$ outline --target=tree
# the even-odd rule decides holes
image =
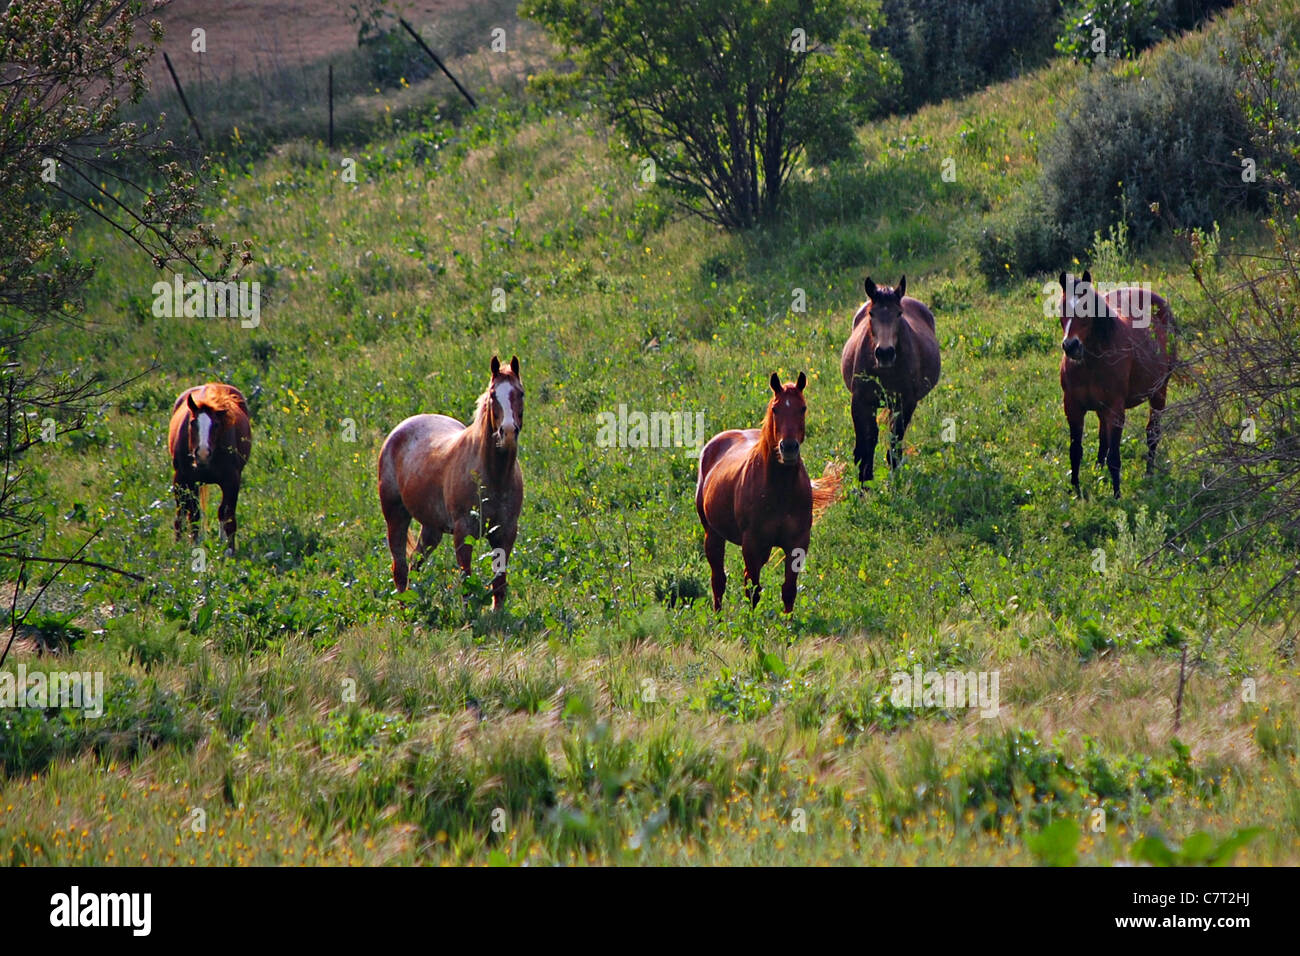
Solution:
[[[0,558],[12,567],[16,584],[10,611],[11,640],[23,616],[18,598],[28,568],[52,563],[55,575],[70,563],[99,566],[76,555],[60,558],[37,554],[38,511],[23,490],[24,461],[55,434],[79,428],[87,412],[111,389],[85,370],[60,368],[56,357],[41,353],[38,343],[47,327],[79,321],[82,292],[96,265],[74,257],[68,243],[72,230],[83,217],[92,216],[109,224],[125,241],[161,267],[182,262],[202,277],[219,278],[251,257],[247,249],[222,245],[211,226],[200,221],[201,156],[160,137],[159,131],[122,120],[123,104],[138,102],[146,88],[144,69],[162,33],[157,21],[146,22],[144,0],[11,0],[0,9],[0,451],[4,479],[0,489]]]
[[[870,116],[897,75],[888,56],[870,50],[867,33],[879,11],[876,0],[525,0],[520,12],[542,24],[576,61],[580,77],[595,89],[608,115],[633,148],[654,162],[653,174],[677,188],[692,211],[727,228],[747,228],[774,216],[785,183],[801,156],[821,164],[846,155],[852,148],[855,126]]]

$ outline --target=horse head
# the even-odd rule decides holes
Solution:
[[[1114,322],[1114,316],[1109,306],[1093,286],[1090,271],[1085,271],[1080,279],[1066,273],[1061,273],[1059,279],[1062,290],[1060,317],[1063,331],[1062,348],[1070,362],[1083,363],[1086,354],[1097,354],[1108,341]]]
[[[193,391],[185,397],[189,411],[188,430],[188,447],[191,460],[196,467],[208,467],[212,462],[219,447],[219,439],[229,423],[229,411],[224,408],[219,408],[210,403],[205,396],[196,402]]]
[[[806,384],[806,375],[800,372],[796,383],[783,385],[777,373],[772,372],[770,383],[774,396],[769,405],[764,425],[769,445],[775,448],[778,462],[783,465],[797,465],[800,460],[800,447],[805,437],[806,402],[803,395]]]
[[[897,359],[900,328],[903,322],[902,303],[906,289],[906,278],[904,274],[896,288],[877,286],[869,276],[865,280],[865,289],[871,305],[867,317],[869,334],[875,346],[874,357],[878,368],[891,368]]]
[[[516,356],[512,356],[510,363],[503,366],[495,354],[491,361],[491,380],[489,385],[487,401],[490,433],[497,449],[501,451],[514,450],[517,446],[517,437],[522,426],[524,392],[520,377],[520,361]]]

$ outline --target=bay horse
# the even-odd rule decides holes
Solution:
[[[796,383],[783,384],[775,371],[769,380],[772,393],[761,428],[723,431],[715,436],[701,450],[695,505],[705,532],[705,553],[711,567],[711,580],[715,611],[720,610],[726,582],[725,548],[728,541],[741,547],[745,568],[746,587],[753,606],[757,606],[760,594],[759,575],[775,546],[785,550],[785,578],[781,593],[785,613],[791,613],[797,590],[797,575],[805,566],[815,508],[822,509],[834,499],[839,487],[839,473],[830,467],[815,486],[810,480],[800,452],[805,436],[806,402],[803,395],[807,377],[801,372]]]
[[[226,553],[233,556],[235,550],[236,508],[244,468],[251,453],[251,425],[246,399],[236,387],[222,383],[209,383],[182,391],[174,403],[169,426],[168,445],[174,471],[173,487],[178,506],[174,525],[176,540],[180,539],[187,517],[193,541],[198,541],[201,502],[206,509],[207,485],[216,484],[221,488],[222,498],[218,511],[222,534],[227,544]]]
[[[1062,272],[1059,278],[1061,289],[1062,354],[1060,373],[1064,410],[1070,433],[1071,484],[1078,494],[1085,413],[1095,412],[1099,420],[1098,464],[1108,464],[1115,498],[1120,496],[1120,444],[1126,410],[1149,402],[1150,412],[1146,431],[1148,475],[1153,471],[1168,383],[1175,358],[1175,347],[1171,337],[1173,315],[1165,299],[1145,288],[1120,288],[1098,296],[1089,270],[1079,279]]]
[[[469,427],[446,415],[424,414],[407,418],[393,429],[381,448],[378,464],[380,506],[387,526],[387,543],[392,556],[392,578],[399,594],[408,586],[408,531],[413,518],[421,523],[421,532],[414,553],[422,557],[438,545],[444,533],[452,533],[456,560],[463,574],[470,575],[473,548],[466,537],[486,538],[493,549],[492,609],[500,610],[506,598],[506,565],[515,541],[523,497],[523,479],[517,457],[519,432],[522,426],[524,393],[517,356],[504,366],[494,354],[491,360],[489,385],[479,399],[474,420]]]
[[[896,288],[876,286],[869,276],[864,282],[867,299],[852,318],[852,330],[841,354],[842,377],[851,395],[851,413],[855,434],[854,456],[860,482],[871,481],[874,475],[874,456],[878,438],[877,409],[884,403],[890,410],[890,442],[885,455],[891,471],[902,462],[902,440],[919,401],[932,390],[940,377],[940,354],[934,316],[928,307],[917,299],[906,296],[906,279],[904,275]]]

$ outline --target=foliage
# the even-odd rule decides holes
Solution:
[[[1039,64],[1051,53],[1050,42],[1059,8],[1058,0],[1014,0],[997,4],[995,12],[981,0],[883,0],[884,25],[878,31],[878,42],[901,67],[902,80],[894,106],[910,111],[925,103],[960,96]]]
[[[865,30],[877,8],[875,0],[688,0],[629,0],[596,6],[582,0],[527,0],[521,11],[544,25],[576,59],[584,77],[598,89],[601,104],[636,153],[654,163],[642,169],[643,181],[665,181],[677,190],[695,213],[732,230],[771,220],[780,202],[782,190],[801,155],[822,164],[847,153],[854,127],[873,111],[891,76],[887,58],[870,51]]]
[[[1068,6],[1055,47],[1056,51],[1082,63],[1099,57],[1130,59],[1164,37],[1179,31],[1192,28],[1219,10],[1230,5],[1231,0],[1078,0]]]

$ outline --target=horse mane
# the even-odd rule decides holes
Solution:
[[[479,433],[479,437],[486,443],[489,439],[491,421],[490,404],[492,400],[493,382],[490,380],[486,388],[477,400],[475,415],[472,425]]]
[[[205,385],[201,390],[191,394],[196,405],[226,417],[236,410],[248,416],[248,409],[244,398],[240,393],[230,388],[210,385]]]
[[[1117,320],[1116,314],[1102,295],[1093,286],[1092,295],[1097,306],[1095,310],[1096,314],[1092,317],[1092,334],[1098,344],[1104,346],[1110,342]]]
[[[769,399],[766,408],[765,415],[760,430],[760,436],[755,448],[754,454],[765,460],[769,458],[776,446],[775,437],[775,418],[774,413],[775,403],[774,399]]]

